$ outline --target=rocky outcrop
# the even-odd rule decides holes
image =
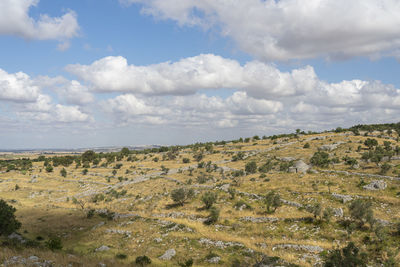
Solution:
[[[159,257],[159,259],[164,260],[171,260],[176,254],[176,253],[175,249],[168,249],[163,255]]]
[[[354,199],[353,198],[353,197],[348,195],[344,195],[335,193],[332,193],[332,196],[335,198],[340,200],[344,203],[348,202]]]
[[[274,246],[272,249],[273,251],[277,249],[290,249],[294,250],[299,251],[299,250],[304,251],[315,253],[319,253],[323,251],[324,251],[324,249],[318,246],[307,245],[289,244],[281,244]]]
[[[205,245],[210,246],[214,246],[221,249],[225,249],[227,247],[234,247],[232,246],[244,247],[244,245],[240,243],[234,242],[226,242],[218,240],[216,241],[211,240],[209,239],[203,238],[199,240],[199,243]]]
[[[387,186],[386,182],[385,182],[381,180],[375,180],[370,183],[370,184],[363,186],[364,189],[369,190],[384,190]]]

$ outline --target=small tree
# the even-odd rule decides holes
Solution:
[[[325,152],[321,151],[318,151],[317,153],[316,151],[310,160],[310,162],[314,165],[320,167],[328,167],[328,166],[330,162],[329,158],[329,154]]]
[[[275,212],[277,208],[281,206],[282,204],[282,202],[279,194],[274,191],[270,191],[265,197],[265,199],[264,201],[267,208],[267,211],[268,213]],[[272,212],[271,209],[271,208],[273,208]]]
[[[53,165],[52,167],[49,163],[46,167],[45,171],[46,169],[46,173],[47,171],[49,173],[53,171]]]
[[[249,162],[245,165],[245,169],[246,173],[250,173],[250,174],[258,172],[257,171],[257,165],[255,161],[251,161]]]
[[[360,255],[359,250],[351,241],[347,246],[342,249],[337,249],[332,251],[326,256],[325,261],[323,266],[326,267],[345,267],[349,266],[354,267],[363,267],[367,266],[366,263],[366,255],[362,253]]]
[[[210,210],[209,217],[208,215],[206,222],[205,220],[204,224],[208,225],[216,223],[218,221],[220,212],[216,207],[212,207]]]
[[[378,145],[378,143],[376,139],[367,138],[367,140],[365,140],[364,145],[365,145],[371,150],[373,147]]]
[[[215,202],[216,202],[217,198],[217,194],[213,192],[207,192],[202,196],[202,200],[205,206],[205,209],[210,209]]]
[[[66,177],[67,176],[67,172],[65,168],[63,168],[62,170],[61,168],[60,174],[62,177]]]
[[[21,223],[16,219],[15,215],[16,209],[13,207],[7,204],[4,200],[0,199],[0,236],[3,235],[8,235],[19,229],[21,227]]]
[[[352,219],[358,221],[361,225],[367,222],[371,225],[373,225],[374,221],[373,215],[372,204],[370,201],[363,199],[357,199],[353,201],[352,201],[350,205],[349,206],[350,215]]]
[[[193,189],[192,189],[178,188],[180,189],[176,189],[171,192],[171,197],[172,199],[175,203],[180,205],[183,206],[185,202],[186,201],[194,196],[194,192]]]
[[[317,219],[317,217],[321,217],[322,209],[321,204],[319,203],[314,203],[316,204],[308,205],[306,208],[307,212],[312,213],[314,217],[314,219]]]
[[[323,219],[328,222],[330,221],[330,219],[334,214],[334,210],[330,207],[326,208],[325,208],[323,212]]]
[[[47,242],[46,240],[46,245],[49,249],[53,251],[56,250],[61,250],[63,246],[62,245],[61,239],[58,237],[51,237]]]
[[[380,174],[384,175],[385,174],[391,169],[391,165],[387,163],[384,163],[381,167],[381,169]]]

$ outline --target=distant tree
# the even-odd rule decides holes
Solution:
[[[363,224],[367,222],[371,225],[375,224],[374,223],[374,219],[373,215],[372,204],[370,201],[363,199],[357,199],[353,201],[352,201],[350,205],[349,206],[350,215],[352,219],[357,221],[361,224]]]
[[[45,172],[51,173],[49,172],[53,172],[53,166],[52,166],[49,164],[47,165],[45,170],[47,171]]]
[[[82,157],[82,162],[91,162],[95,159],[96,155],[96,154],[93,150],[89,150],[87,151],[86,151],[82,154],[81,159]]]
[[[183,206],[186,201],[194,196],[194,192],[193,189],[192,189],[178,188],[180,189],[176,189],[171,192],[171,197],[174,202],[182,206]]]
[[[208,211],[210,211],[209,215],[204,223],[204,224],[208,225],[216,223],[218,221],[220,213],[220,210],[215,207],[213,207]]]
[[[67,176],[67,172],[65,168],[62,168],[60,172],[60,174],[62,177],[66,177]]]
[[[321,151],[318,151],[317,153],[316,151],[310,160],[311,164],[312,164],[319,167],[328,167],[328,166],[330,162],[329,158],[329,154],[325,152]]]
[[[212,206],[217,200],[217,194],[213,192],[206,192],[202,197],[202,202],[204,203],[205,207],[205,209],[210,209]]]
[[[121,149],[120,154],[124,157],[128,156],[130,154],[130,150],[126,147],[125,147]]]
[[[378,143],[376,139],[366,138],[368,139],[364,141],[364,145],[365,145],[370,149],[374,148],[373,147],[378,145]]]
[[[251,161],[249,162],[245,165],[245,169],[246,173],[256,173],[257,171],[257,165],[255,161]]]
[[[392,166],[390,164],[386,163],[385,163],[381,166],[381,171],[379,172],[383,175],[384,175],[390,170]]]
[[[313,213],[314,219],[317,219],[317,217],[321,217],[322,209],[321,205],[320,203],[316,203],[314,204],[308,205],[306,208],[307,212],[311,213],[312,215]]]
[[[4,235],[8,235],[19,229],[21,227],[21,223],[16,219],[15,215],[16,209],[12,206],[8,205],[4,200],[0,199],[0,236]]]
[[[323,215],[323,219],[328,222],[329,222],[331,217],[334,215],[334,211],[333,208],[329,207],[325,209],[324,208]]]
[[[282,202],[279,194],[274,191],[270,191],[265,197],[264,202],[267,208],[267,211],[268,213],[275,212],[277,208],[281,206],[282,204]]]
[[[57,250],[61,250],[63,246],[62,245],[61,239],[58,237],[51,237],[47,242],[46,240],[46,245],[49,249],[53,251]]]
[[[360,254],[358,249],[353,242],[350,242],[347,246],[341,249],[336,249],[330,252],[329,253],[325,258],[325,260],[323,266],[326,267],[363,267],[367,266],[366,263],[366,255],[362,253]]]

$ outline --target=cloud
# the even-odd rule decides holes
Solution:
[[[94,120],[91,116],[81,111],[79,107],[74,105],[62,105],[57,103],[53,103],[52,98],[48,95],[43,93],[42,88],[62,85],[57,89],[62,96],[66,99],[68,103],[75,103],[86,104],[93,101],[93,96],[88,92],[86,88],[76,81],[70,81],[60,76],[53,78],[44,76],[33,78],[22,72],[10,74],[0,68],[0,102],[7,102],[10,106],[13,113],[23,120],[31,120],[38,121],[67,123],[72,122],[88,122]]]
[[[64,42],[58,46],[60,50],[66,50],[69,46],[69,42],[67,40],[77,36],[80,28],[77,19],[77,14],[73,11],[69,11],[60,17],[51,17],[45,14],[41,14],[37,20],[29,16],[29,8],[37,6],[40,0],[2,0],[0,3],[0,34],[7,35],[13,35],[28,39],[47,40],[58,40]]]
[[[0,68],[0,100],[4,100],[18,102],[34,102],[38,98],[40,89],[36,86],[31,78],[26,74],[21,72],[10,74]]]
[[[296,69],[291,73],[279,71],[275,66],[257,61],[251,61],[242,66],[237,61],[210,54],[202,54],[197,56],[182,59],[176,62],[167,62],[146,66],[129,65],[124,57],[106,57],[96,61],[89,65],[76,64],[67,66],[66,70],[91,85],[91,90],[99,92],[126,92],[147,95],[186,95],[193,94],[199,90],[218,89],[222,88],[235,89],[243,89],[253,96],[261,97],[270,96],[285,96],[294,95],[314,87],[317,78],[313,68],[308,66],[302,69]]]
[[[199,26],[205,28],[215,27],[220,30],[222,35],[232,38],[242,50],[263,61],[302,59],[321,57],[340,59],[358,56],[366,56],[374,58],[384,55],[397,55],[400,48],[400,3],[396,0],[307,0],[258,0],[236,1],[212,0],[119,0],[125,4],[141,4],[143,13],[153,16],[158,19],[168,19],[176,21],[180,26]]]
[[[80,105],[80,106],[88,104],[94,102],[95,99],[93,94],[89,91],[87,87],[83,85],[78,81],[74,80],[69,80],[61,76],[53,77],[44,76],[40,76],[35,78],[35,84],[42,88],[47,88],[57,93],[60,100],[68,104],[76,105]]]

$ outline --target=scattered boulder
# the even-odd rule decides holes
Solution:
[[[318,246],[307,245],[289,244],[281,244],[274,246],[272,249],[273,251],[279,248],[282,249],[286,249],[301,250],[310,252],[315,253],[320,253],[325,250],[324,249]]]
[[[335,193],[332,193],[332,195],[333,197],[339,199],[340,201],[341,199],[343,203],[345,203],[353,200],[353,198],[352,197],[348,195],[344,195]]]
[[[364,189],[369,190],[383,190],[387,187],[387,183],[385,181],[379,180],[375,180],[370,183],[370,184],[363,186]]]
[[[319,150],[322,151],[331,151],[336,149],[338,145],[336,144],[325,144],[327,145],[323,145],[319,147]]]
[[[344,216],[344,213],[342,208],[333,208],[333,213],[335,217],[340,217],[340,218]]]
[[[163,255],[159,257],[159,259],[164,260],[171,260],[173,256],[174,257],[176,254],[176,253],[175,249],[170,249],[166,251]]]
[[[214,257],[213,257],[205,261],[207,261],[207,262],[216,264],[220,262],[221,258],[218,256]]]
[[[110,250],[111,249],[107,246],[103,245],[102,246],[96,249],[95,248],[95,252],[101,252]]]
[[[281,161],[288,162],[294,161],[297,160],[293,157],[284,157],[280,159]]]
[[[14,233],[11,234],[7,237],[10,239],[19,241],[22,244],[26,242],[26,241],[22,236],[14,232]]]

